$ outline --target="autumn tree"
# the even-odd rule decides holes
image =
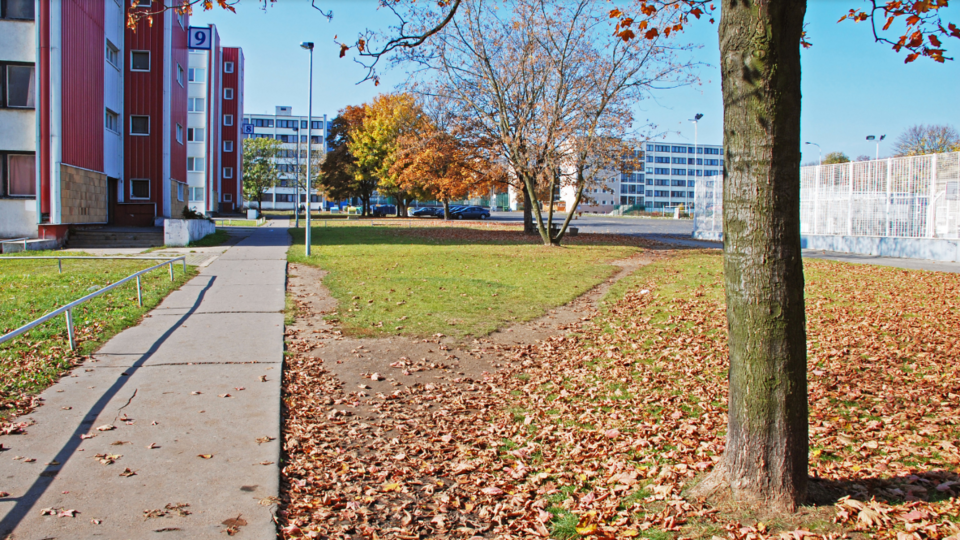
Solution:
[[[398,147],[403,137],[417,137],[426,127],[427,123],[422,110],[412,95],[404,93],[378,95],[366,108],[366,113],[359,128],[351,132],[347,146],[356,161],[354,175],[358,182],[375,182],[379,193],[394,198],[399,216],[406,216],[406,208],[411,202],[423,194],[413,186],[405,185],[401,180],[399,170],[394,167],[398,157]]]
[[[462,102],[514,176],[523,195],[525,220],[541,237],[545,245],[558,245],[590,178],[603,169],[600,149],[606,145],[605,141],[621,139],[631,124],[630,105],[647,96],[653,86],[669,87],[688,82],[688,65],[673,61],[674,44],[664,41],[626,41],[609,33],[606,2],[587,0],[557,4],[542,0],[466,0],[460,4],[458,17],[437,33],[428,46],[407,55],[407,60],[431,66],[439,94]],[[553,232],[553,193],[564,185],[573,186],[578,194],[557,234]],[[549,210],[544,217],[541,206]]]
[[[270,138],[243,139],[242,146],[242,163],[243,177],[242,184],[244,196],[247,200],[257,200],[258,208],[262,211],[262,199],[266,190],[276,185],[279,178],[279,173],[276,166],[281,147],[280,141]]]
[[[823,164],[832,164],[847,163],[851,161],[849,157],[844,153],[840,151],[833,151],[835,152],[830,152],[825,156],[823,160]]]
[[[947,152],[960,151],[960,135],[954,127],[949,125],[925,125],[921,124],[910,127],[899,136],[894,145],[893,151],[895,156],[912,156]]]
[[[320,174],[318,180],[328,199],[339,200],[356,197],[360,199],[364,217],[369,214],[371,197],[377,186],[377,178],[358,176],[356,159],[349,149],[350,136],[361,128],[366,114],[366,106],[347,106],[331,121],[327,137],[327,155],[320,167]]]

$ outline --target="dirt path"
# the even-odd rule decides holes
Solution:
[[[298,317],[286,330],[287,361],[284,376],[283,440],[285,465],[282,470],[280,522],[285,538],[368,538],[375,532],[384,538],[465,537],[484,534],[492,525],[482,509],[475,509],[469,495],[445,469],[454,465],[443,456],[457,453],[451,448],[479,426],[478,417],[503,405],[494,395],[493,372],[523,359],[523,349],[540,340],[569,331],[595,314],[599,301],[611,285],[666,253],[645,252],[614,263],[621,271],[569,304],[552,310],[540,318],[461,344],[449,338],[415,339],[407,337],[350,338],[323,318],[336,310],[337,303],[322,284],[324,271],[305,265],[288,265],[288,290],[298,305]],[[448,515],[446,508],[459,508]]]

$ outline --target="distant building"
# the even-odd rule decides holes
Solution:
[[[230,210],[235,206],[218,207],[221,200],[234,206],[240,195],[237,127],[220,129],[221,115],[242,116],[243,59],[241,50],[216,47],[198,54],[188,54],[189,16],[169,9],[132,29],[126,28],[127,9],[150,9],[146,1],[133,8],[127,1],[97,0],[0,0],[0,176],[0,238],[39,237],[64,241],[71,227],[110,224],[134,226],[155,226],[165,218],[179,217],[189,201],[188,155],[217,165],[216,177],[199,185],[216,192],[205,211]],[[215,116],[206,121],[216,127],[217,146],[201,157],[188,148],[188,130],[194,115],[188,115],[192,86],[187,74],[193,56],[205,58],[216,67],[218,86],[233,85],[233,100],[216,89],[217,95],[204,98]],[[220,183],[221,162],[234,168],[230,182]],[[222,142],[233,136],[233,149],[228,153]],[[229,60],[233,62],[234,73],[223,73]]]
[[[299,205],[307,205],[307,195],[304,188],[297,189],[297,177],[304,183],[307,152],[307,137],[311,138],[311,150],[314,156],[311,165],[311,175],[315,181],[311,183],[310,204],[311,209],[319,209],[323,202],[322,194],[316,187],[317,167],[326,151],[325,142],[329,127],[326,115],[316,116],[309,120],[307,116],[293,116],[291,106],[277,106],[275,114],[245,114],[243,122],[253,133],[244,134],[244,139],[263,138],[274,138],[282,143],[281,155],[277,160],[277,166],[280,172],[280,179],[277,185],[272,187],[265,192],[263,199],[263,209],[284,209],[291,210]]]

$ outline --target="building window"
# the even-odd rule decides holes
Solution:
[[[180,84],[181,88],[184,84],[184,71],[181,65],[178,62],[177,67],[177,82]]]
[[[185,185],[182,183],[178,182],[177,185],[177,198],[179,202],[183,202],[184,201],[184,197]]]
[[[187,170],[191,172],[203,172],[205,167],[205,162],[204,158],[198,157],[187,157]]]
[[[223,146],[223,151],[226,152],[233,152],[234,148],[234,143],[235,142],[227,140],[229,141],[224,141]]]
[[[192,202],[202,202],[204,199],[204,187],[189,187],[189,200]]]
[[[668,145],[655,145],[655,151],[658,152],[670,152],[670,146]]]
[[[224,99],[228,100],[232,100],[234,97],[234,89],[232,88],[224,88]]]
[[[131,0],[131,7],[136,8],[148,8],[152,6],[152,0]]]
[[[233,73],[234,71],[234,63],[232,62],[225,62],[224,65],[224,72],[227,73]]]
[[[670,157],[658,156],[654,158],[656,164],[657,163],[670,163]]]
[[[203,142],[205,138],[205,130],[202,128],[188,128],[187,137],[188,142]]]
[[[35,108],[35,69],[33,65],[0,64],[0,106],[11,108]]]
[[[35,20],[35,7],[34,0],[4,0],[0,2],[0,18],[4,19],[21,20]]]
[[[132,135],[137,135],[144,136],[150,134],[150,120],[149,116],[141,115],[130,115],[130,126],[129,133]]]
[[[224,167],[223,170],[223,178],[233,178],[233,168],[231,167]]]
[[[150,179],[130,179],[131,195],[131,199],[150,199]]]
[[[188,82],[196,82],[198,83],[205,82],[205,69],[199,68],[188,68]]]
[[[109,109],[105,109],[105,127],[109,130],[118,133],[120,132],[119,125],[119,115],[111,110]]]
[[[105,56],[107,61],[116,68],[120,70],[119,48],[114,45],[108,38],[105,42]]]
[[[321,129],[321,126],[322,122],[320,121],[311,121],[312,129]]]
[[[226,202],[232,202],[232,194],[230,193],[224,193],[223,196],[223,201]]]
[[[205,98],[188,98],[188,112],[205,112]]]
[[[176,139],[178,143],[183,144],[183,135],[184,135],[183,131],[183,127],[179,123],[177,124],[176,125]]]
[[[227,114],[223,116],[223,125],[226,126],[232,126],[233,124],[233,115],[231,114]]]
[[[5,194],[12,197],[36,197],[36,156],[33,154],[7,154],[3,160],[7,163],[0,163],[1,168],[5,164],[5,171],[0,168],[0,172],[5,172],[6,188]]]
[[[130,67],[131,71],[144,72],[150,71],[150,51],[142,51],[136,50],[131,52],[131,65]]]

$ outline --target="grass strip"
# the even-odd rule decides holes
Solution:
[[[144,306],[138,306],[135,282],[131,282],[85,303],[73,310],[73,321],[78,348],[70,352],[64,317],[57,317],[0,346],[0,407],[16,407],[16,402],[49,386],[82,357],[91,353],[117,333],[139,322],[144,314],[155,306],[170,292],[178,288],[196,273],[196,269],[188,266],[185,276],[180,263],[174,263],[174,282],[171,282],[166,266],[141,276]],[[0,332],[7,333],[45,314],[141,270],[160,263],[154,260],[62,260],[63,274],[58,274],[57,260],[17,260],[17,256],[4,256],[0,262]],[[68,255],[63,252],[29,252],[30,256]],[[82,252],[69,255],[87,255]]]
[[[304,231],[291,229],[294,243],[288,255],[290,262],[310,264],[329,271],[324,283],[339,302],[337,317],[350,334],[362,336],[393,334],[427,336],[440,333],[458,338],[485,335],[503,326],[536,318],[550,309],[567,303],[608,278],[617,269],[609,262],[638,253],[639,247],[628,245],[573,245],[562,248],[544,247],[518,231],[483,231],[466,227],[456,228],[427,226],[399,229],[346,223],[313,228],[313,255],[304,257]]]

